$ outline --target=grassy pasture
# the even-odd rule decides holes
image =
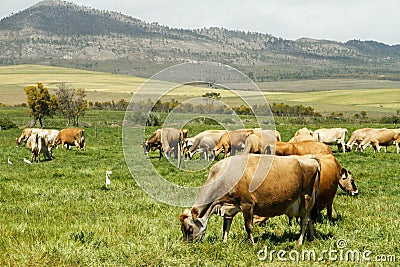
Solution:
[[[369,116],[378,116],[393,115],[400,107],[400,82],[375,80],[364,80],[329,79],[325,80],[314,80],[287,82],[275,82],[258,84],[268,102],[282,102],[294,105],[311,105],[315,110],[327,115],[334,112],[351,116],[363,110],[367,112]],[[130,100],[134,92],[147,80],[143,78],[107,73],[87,71],[76,69],[34,65],[18,65],[14,66],[0,66],[0,103],[7,104],[17,104],[26,102],[26,97],[23,88],[41,81],[52,91],[57,88],[59,82],[65,82],[76,88],[85,88],[87,92],[87,99],[93,102],[98,101],[102,102],[106,101],[123,99]],[[175,88],[165,95],[165,99],[176,99],[180,101],[198,97],[207,92],[220,92],[222,97],[221,101],[233,106],[240,106],[244,102],[228,90],[215,89],[196,86],[178,86],[171,84],[155,81],[147,85],[145,92],[135,95],[135,99],[144,100],[158,96],[167,88]],[[256,93],[249,91],[240,91],[240,94],[256,103],[265,103]]]
[[[369,257],[375,261],[377,256],[396,255],[396,262],[385,262],[383,266],[397,266],[400,259],[400,222],[399,217],[400,205],[398,201],[400,190],[399,155],[395,153],[394,147],[390,147],[388,153],[375,154],[370,150],[364,153],[335,154],[342,166],[352,171],[360,192],[358,197],[349,197],[339,189],[334,204],[334,223],[327,222],[324,215],[322,222],[316,225],[316,239],[312,242],[306,242],[301,249],[294,246],[299,232],[299,226],[289,226],[286,216],[273,218],[263,227],[254,227],[255,246],[248,245],[241,214],[237,215],[233,223],[227,245],[222,243],[222,218],[215,216],[211,217],[204,241],[191,244],[182,242],[178,217],[184,208],[166,205],[157,201],[145,193],[137,184],[128,171],[121,146],[122,134],[121,124],[124,112],[90,111],[82,121],[86,125],[87,151],[58,149],[54,153],[54,160],[31,165],[23,164],[22,159],[29,156],[29,151],[24,147],[15,148],[15,139],[20,133],[20,129],[4,130],[0,132],[0,219],[0,266],[263,266],[272,264],[276,266],[307,266],[313,265],[329,266],[382,265],[378,262],[359,262],[340,260],[339,251],[336,260],[326,254],[322,261],[293,261],[280,262],[275,252],[272,263],[269,258],[261,262],[257,257],[260,250],[290,251],[314,250],[319,258],[324,250],[338,250],[336,244],[341,238],[348,243],[342,250],[372,251]],[[206,177],[207,169],[196,173],[189,173],[177,170],[164,158],[158,161],[157,153],[151,153],[151,160],[158,170],[162,171],[166,179],[180,185],[201,185]],[[19,118],[21,127],[29,119],[22,109],[1,108],[0,112],[14,119]],[[277,129],[281,132],[283,139],[288,140],[301,125],[278,125]],[[351,131],[365,126],[386,127],[391,125],[314,125],[324,127],[345,126]],[[110,190],[105,189],[105,170],[112,170]],[[62,121],[56,118],[48,121],[48,126],[62,128]],[[201,124],[190,127],[193,135],[209,127]],[[147,170],[139,170],[136,177],[147,174]],[[98,122],[96,139],[93,122]],[[8,155],[14,165],[7,165]]]

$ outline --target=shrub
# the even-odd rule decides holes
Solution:
[[[9,118],[0,118],[0,125],[1,129],[5,130],[13,128],[16,128],[17,127],[16,124],[9,120]]]

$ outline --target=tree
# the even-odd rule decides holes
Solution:
[[[367,117],[367,112],[366,111],[362,111],[361,110],[360,115],[363,121],[366,121]]]
[[[74,126],[78,126],[79,122],[79,117],[83,116],[85,112],[88,107],[87,101],[85,100],[86,94],[84,90],[80,88],[76,89],[72,88],[68,88],[65,83],[60,83],[58,89],[56,90],[56,94],[58,98],[59,104],[58,113],[66,119],[66,123],[68,126],[72,122]]]
[[[52,117],[57,109],[58,105],[57,97],[54,95],[50,95],[47,88],[43,84],[38,82],[35,86],[29,86],[24,88],[27,98],[27,103],[30,110],[30,116],[34,117],[33,125],[36,125],[36,122],[39,121],[41,127],[43,127],[43,118],[47,116]]]
[[[208,105],[210,100],[211,104],[212,107],[215,100],[219,100],[221,97],[220,93],[212,92],[208,92],[201,96],[204,97],[206,100]]]

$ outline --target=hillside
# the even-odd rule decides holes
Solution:
[[[149,23],[115,12],[94,9],[63,1],[53,0],[44,0],[18,13],[9,16],[0,20],[0,64],[5,65],[29,63],[60,66],[127,74],[147,77],[167,66],[182,62],[194,60],[212,61],[232,65],[260,82],[287,79],[331,78],[344,77],[375,79],[374,78],[400,80],[400,45],[391,46],[373,41],[362,41],[354,40],[344,43],[327,40],[319,40],[304,38],[297,40],[287,40],[267,34],[229,30],[221,28],[188,29],[176,29],[154,23]]]

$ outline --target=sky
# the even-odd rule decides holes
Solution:
[[[96,9],[116,11],[149,22],[156,22],[160,24],[176,28],[193,29],[208,27],[221,27],[229,29],[263,33],[286,39],[293,40],[304,37],[319,39],[324,39],[344,42],[355,39],[366,40],[372,40],[392,45],[400,43],[400,0],[394,0],[261,0],[154,0],[70,0],[75,4],[88,6]],[[0,2],[0,19],[27,8],[40,1],[38,0],[14,0]]]

